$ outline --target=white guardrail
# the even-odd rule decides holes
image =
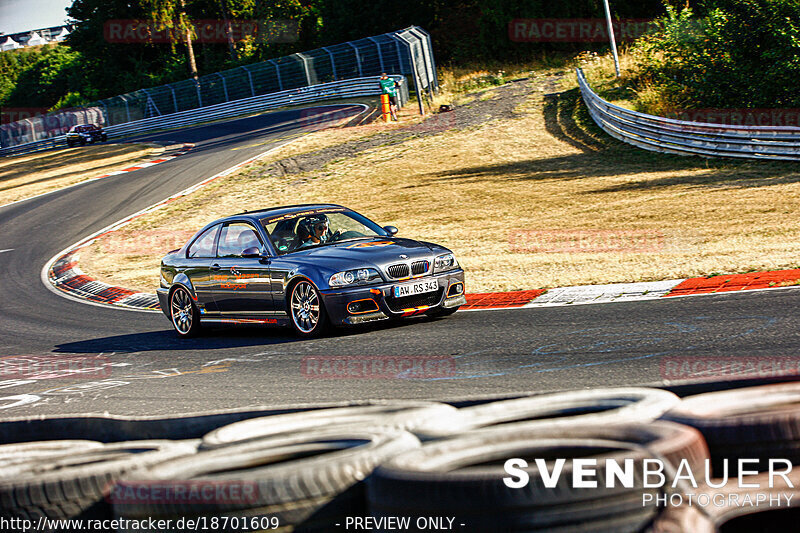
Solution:
[[[734,126],[709,123],[682,121],[640,113],[617,106],[602,99],[590,87],[582,71],[579,67],[576,71],[581,92],[590,114],[599,127],[614,138],[646,150],[684,155],[698,155],[708,157],[725,157],[774,160],[800,160],[800,128],[788,126]]]
[[[340,99],[381,95],[381,89],[378,76],[350,79],[277,92],[175,113],[162,115],[103,128],[109,138],[119,138],[154,131],[166,130],[199,124],[220,119],[246,115],[283,107],[299,105],[333,99]],[[0,156],[21,154],[44,149],[66,146],[65,135],[1,149]],[[389,76],[400,83],[399,105],[404,105],[408,100],[408,89],[403,76]]]

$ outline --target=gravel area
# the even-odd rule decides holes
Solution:
[[[475,100],[465,105],[455,108],[449,112],[431,114],[422,122],[371,136],[276,161],[262,167],[257,172],[262,175],[284,176],[317,170],[335,160],[352,157],[370,149],[399,144],[411,139],[437,135],[449,130],[461,130],[482,125],[493,120],[514,118],[517,114],[515,110],[533,91],[554,91],[560,75],[541,79],[526,78],[512,81],[504,85],[485,89],[474,94]]]

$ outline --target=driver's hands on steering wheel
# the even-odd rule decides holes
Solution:
[[[337,240],[341,237],[342,233],[340,230],[336,230],[330,237],[329,241],[332,242]]]

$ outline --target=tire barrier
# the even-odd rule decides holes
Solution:
[[[652,526],[645,533],[716,533],[717,530],[714,521],[705,514],[693,507],[686,506],[670,507],[658,515]]]
[[[322,409],[315,411],[255,418],[225,426],[211,432],[202,438],[200,449],[212,449],[290,433],[324,427],[341,427],[368,426],[373,428],[413,430],[423,424],[440,423],[457,413],[457,409],[447,404],[427,402],[387,402],[386,404],[368,405],[344,408]]]
[[[8,465],[0,469],[0,517],[36,520],[40,517],[58,519],[96,517],[103,518],[110,517],[110,508],[104,498],[108,496],[113,485],[121,476],[132,471],[193,454],[197,448],[198,441],[153,441],[143,440],[102,445],[81,450],[65,447],[62,454],[54,454]]]
[[[759,463],[753,466],[760,471],[766,470],[769,458],[789,459],[794,465],[800,465],[800,381],[785,384],[758,386],[689,396],[665,414],[662,418],[696,428],[703,434],[710,448],[714,475],[720,478],[727,458],[730,475],[737,475],[738,460],[742,458],[759,459]]]
[[[712,508],[712,517],[720,533],[752,533],[796,530],[800,514],[800,472],[793,472],[785,478],[778,476],[771,480],[769,475],[765,473],[743,477],[743,484],[758,485],[761,489],[740,487],[737,479],[728,480],[722,487],[714,490],[723,496],[725,504],[719,507]],[[739,506],[729,505],[733,497],[740,501],[746,498],[757,503],[761,499],[785,500],[788,495],[791,499],[786,505],[779,508],[764,508],[759,505]]]
[[[64,441],[44,441],[5,445],[0,445],[0,469],[10,466],[54,456],[62,455],[74,451],[84,451],[103,447],[103,444],[95,441],[83,440],[66,440]]]
[[[318,409],[372,405],[388,406],[393,402],[381,401],[352,401],[350,402],[331,402],[315,404],[303,404],[291,406],[261,407],[228,410],[211,413],[188,414],[179,416],[127,416],[87,414],[78,416],[59,416],[22,418],[0,421],[0,444],[24,443],[34,441],[57,440],[92,440],[107,443],[143,439],[198,439],[218,428],[252,418],[303,412],[312,412]]]
[[[362,480],[370,474],[374,467],[399,453],[421,446],[412,434],[403,431],[323,430],[254,441],[207,451],[200,451],[195,455],[156,466],[138,475],[119,482],[116,490],[120,493],[146,494],[157,481],[185,482],[186,486],[214,484],[215,495],[220,488],[233,488],[246,497],[230,499],[164,501],[160,498],[134,503],[114,503],[115,514],[120,517],[174,519],[207,515],[231,517],[247,517],[265,515],[276,517],[280,525],[298,531],[329,531],[348,516],[364,516],[365,510]]]
[[[485,403],[477,406],[463,408],[445,421],[422,426],[413,431],[423,440],[432,440],[512,422],[519,428],[530,429],[545,427],[569,427],[579,424],[589,425],[651,421],[657,418],[680,401],[679,397],[667,391],[648,388],[616,388],[551,394]]]
[[[565,533],[735,533],[794,530],[800,514],[800,467],[782,477],[766,469],[764,460],[787,458],[797,464],[800,382],[712,392],[681,398],[657,388],[600,389],[495,400],[460,407],[434,402],[412,401],[354,402],[241,410],[176,417],[64,417],[0,422],[0,434],[8,444],[0,445],[0,518],[108,518],[139,520],[137,532],[148,519],[173,521],[150,531],[185,531],[179,519],[230,520],[215,530],[340,531],[352,516],[378,521],[404,516],[406,528],[371,528],[421,532],[436,524],[463,531],[543,531]],[[708,465],[729,457],[756,457],[763,472],[742,477],[759,488],[744,487],[732,468],[727,479],[708,478]],[[647,484],[646,462],[661,462],[668,478],[691,474],[699,483]],[[630,464],[629,483],[614,483],[606,459],[617,465]],[[574,481],[582,476],[578,459],[596,460],[589,479],[597,484],[582,487]],[[515,472],[525,472],[525,482],[512,487],[506,460],[525,459]],[[690,493],[711,495],[720,505],[685,504]],[[763,501],[782,498],[782,506],[768,507]],[[760,499],[761,505],[738,505]]]
[[[572,484],[572,462],[566,462],[556,485],[548,487],[537,468],[529,467],[530,482],[521,489],[510,489],[501,481],[507,474],[502,465],[506,459],[518,457],[584,457],[632,459],[635,465],[634,472],[642,472],[641,464],[650,454],[615,441],[579,438],[542,438],[537,430],[521,430],[512,435],[503,431],[499,436],[488,432],[428,444],[422,448],[404,453],[379,467],[368,482],[368,503],[371,514],[377,517],[401,514],[411,517],[411,523],[419,523],[420,518],[432,516],[457,516],[467,531],[574,531],[580,525],[580,531],[639,532],[652,522],[658,511],[654,503],[643,506],[643,494],[656,490],[644,488],[642,479],[638,474],[631,489],[621,487],[605,488],[605,479],[598,475],[597,488],[574,488]],[[477,499],[465,495],[481,495]]]

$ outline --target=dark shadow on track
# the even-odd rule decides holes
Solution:
[[[55,353],[100,353],[107,352],[126,353],[156,351],[183,351],[187,350],[206,351],[231,348],[259,346],[270,346],[288,344],[306,340],[296,336],[287,328],[274,328],[245,325],[241,326],[223,326],[207,327],[198,338],[180,339],[172,329],[166,330],[98,338],[59,344],[51,351]],[[371,332],[393,329],[428,322],[436,322],[447,319],[454,320],[450,317],[421,317],[403,320],[390,320],[352,327],[331,328],[321,339],[329,339],[353,337]]]
[[[173,330],[166,330],[124,335],[105,337],[56,345],[53,353],[91,353],[114,352],[182,351],[188,350],[205,351],[236,347],[245,347],[283,344],[296,342],[302,339],[294,336],[287,330],[245,327],[233,327],[224,329],[212,329],[193,339],[179,339]]]

